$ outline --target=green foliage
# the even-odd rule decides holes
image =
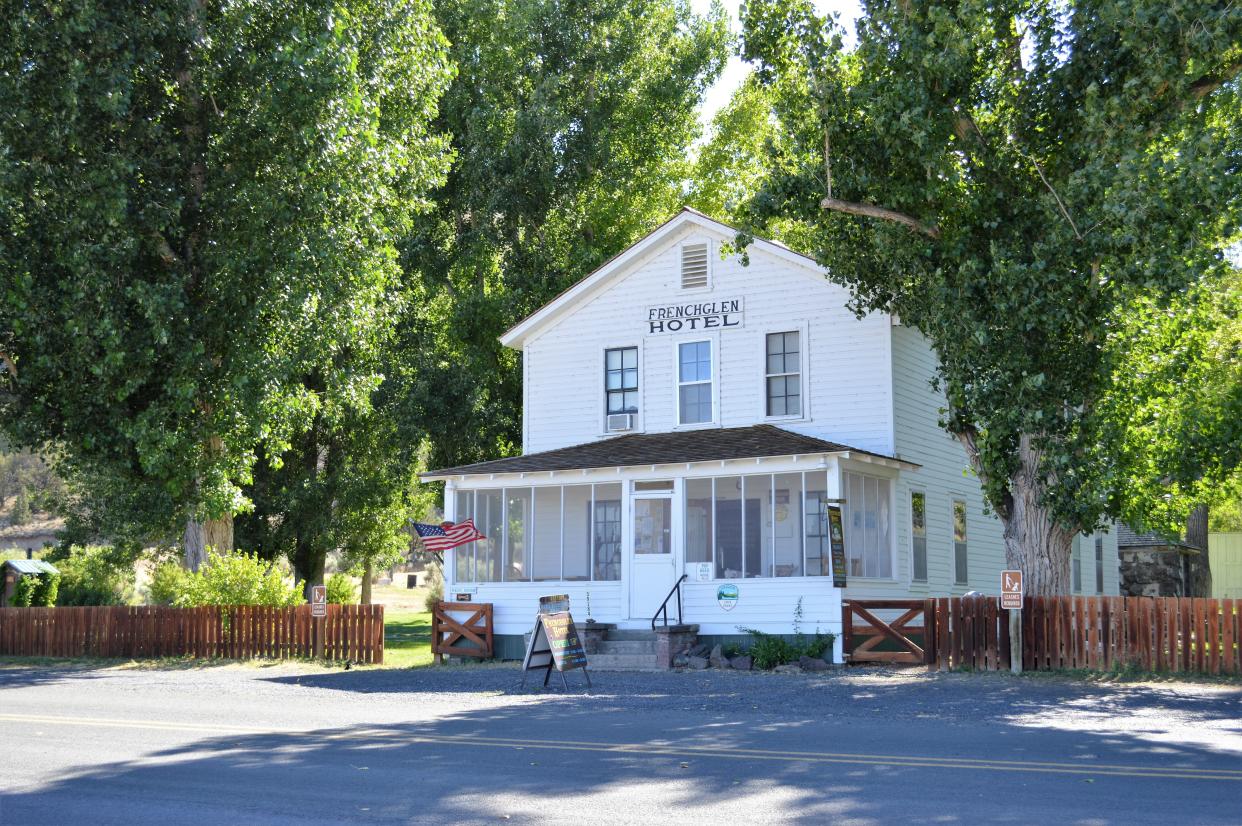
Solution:
[[[813,252],[835,280],[854,291],[856,311],[887,310],[926,336],[940,358],[939,383],[948,396],[945,426],[965,444],[990,506],[1019,538],[1026,535],[1025,519],[1053,516],[1048,551],[1067,584],[1069,541],[1118,511],[1114,476],[1101,472],[1102,400],[1126,360],[1108,341],[1118,320],[1144,301],[1163,309],[1196,285],[1218,283],[1226,266],[1223,250],[1242,224],[1242,122],[1237,75],[1242,69],[1242,10],[1234,6],[1150,0],[1100,0],[1066,3],[933,4],[873,3],[859,24],[857,50],[843,50],[840,30],[804,0],[758,0],[743,7],[744,53],[769,89],[782,142],[769,145],[761,188],[742,211],[745,222]],[[1015,496],[1032,496],[1039,506],[1015,508]],[[1009,550],[1036,552],[1015,539]],[[1177,452],[1172,444],[1158,446],[1162,456]]]
[[[24,575],[19,577],[14,584],[14,592],[8,604],[12,607],[28,607],[32,606],[37,585],[36,577],[29,575]]]
[[[326,579],[326,594],[327,602],[333,604],[356,604],[358,600],[358,592],[353,580],[349,575],[337,572]]]
[[[1217,504],[1210,513],[1210,531],[1215,532],[1242,532],[1242,497],[1236,494]]]
[[[794,663],[804,657],[831,659],[831,649],[835,640],[835,634],[819,632],[818,627],[814,634],[809,636],[802,631],[803,613],[803,600],[800,596],[795,607],[793,621],[793,639],[739,626],[738,630],[750,635],[752,639],[746,651],[753,659],[754,667],[767,670],[783,664]]]
[[[114,605],[127,604],[132,596],[134,581],[132,562],[118,556],[114,548],[107,546],[72,546],[63,554],[55,554],[55,563],[61,574],[57,599],[57,606]]]
[[[152,572],[151,579],[148,589],[148,603],[155,605],[171,605],[175,604],[180,595],[187,591],[189,574],[179,561],[167,560],[157,565]]]
[[[565,3],[552,0],[447,0],[436,5],[437,20],[451,43],[458,74],[443,99],[438,127],[450,135],[458,158],[445,183],[433,195],[434,206],[407,244],[403,261],[411,277],[409,308],[398,353],[389,370],[397,420],[410,430],[409,445],[426,435],[431,441],[430,467],[440,467],[513,453],[520,449],[521,373],[518,354],[498,344],[500,334],[668,217],[682,204],[687,149],[698,132],[698,102],[724,66],[729,35],[726,18],[718,7],[704,19],[674,0],[622,0],[606,3]]]
[[[44,571],[33,577],[23,577],[23,579],[29,578],[35,580],[35,586],[31,598],[31,605],[39,607],[54,607],[57,603],[61,574]]]
[[[32,513],[27,489],[24,486],[19,488],[10,512],[9,520],[12,525],[22,525],[31,521]]]
[[[304,582],[291,583],[287,582],[278,568],[252,554],[237,552],[222,555],[211,551],[206,562],[197,572],[187,573],[174,604],[184,607],[215,605],[258,605],[276,607],[300,605],[303,601]]]
[[[0,421],[15,445],[56,445],[65,473],[106,481],[107,490],[128,491],[122,513],[143,534],[170,537],[187,517],[218,518],[247,509],[244,492],[262,445],[273,462],[326,409],[363,409],[380,376],[373,368],[374,354],[399,305],[397,243],[449,162],[448,142],[430,129],[437,101],[451,74],[446,42],[434,24],[428,0],[353,0],[200,4],[154,0],[137,13],[126,5],[37,2],[18,5],[0,23],[0,135],[0,227],[0,365],[12,361],[16,371],[0,370]]]
[[[427,592],[424,597],[424,607],[428,612],[433,611],[436,603],[444,599],[444,581],[441,566],[435,563],[430,563],[426,569],[427,577],[426,582]],[[588,608],[588,616],[591,614]]]

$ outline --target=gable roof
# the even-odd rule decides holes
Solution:
[[[615,256],[505,332],[500,338],[501,344],[519,350],[527,338],[543,328],[566,311],[576,306],[579,300],[606,285],[623,273],[632,262],[659,245],[662,241],[688,225],[697,226],[708,231],[734,236],[739,230],[709,217],[689,207],[683,207],[679,213]],[[775,256],[791,264],[823,274],[825,270],[814,258],[794,251],[781,243],[766,239],[755,237],[751,247]]]
[[[703,429],[663,433],[631,434],[553,450],[432,471],[420,475],[424,479],[441,479],[453,476],[486,474],[565,471],[636,466],[643,466],[832,453],[851,453],[900,464],[904,467],[917,468],[915,463],[792,432],[772,425],[763,424],[744,427]]]
[[[54,574],[59,573],[58,569],[50,563],[41,560],[33,559],[11,559],[5,561],[4,565],[13,569],[20,574],[27,575],[39,574],[45,572]]]
[[[1196,547],[1179,536],[1171,538],[1163,536],[1156,532],[1150,531],[1145,533],[1137,531],[1124,523],[1119,523],[1117,530],[1118,548],[1154,546],[1173,546],[1191,548]]]

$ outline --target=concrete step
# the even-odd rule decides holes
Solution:
[[[598,643],[598,653],[606,655],[617,654],[641,654],[654,656],[656,652],[656,640],[621,640],[607,639]]]
[[[588,668],[592,670],[607,671],[657,671],[655,656],[651,654],[590,654],[588,658]]]
[[[656,637],[654,633],[649,629],[634,629],[630,630],[614,629],[610,630],[607,634],[607,640],[612,641],[654,641]]]

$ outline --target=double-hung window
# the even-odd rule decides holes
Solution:
[[[1103,594],[1104,590],[1104,567],[1103,536],[1096,535],[1094,544],[1095,558],[1095,585],[1097,594]]]
[[[606,411],[607,415],[632,413],[638,413],[638,347],[623,348],[609,349],[605,350],[605,369]]]
[[[713,422],[712,349],[712,341],[681,342],[678,347],[678,400],[679,422],[681,425]]]
[[[922,492],[911,492],[911,524],[912,580],[920,582],[927,582],[927,541],[926,518],[926,495]]]
[[[954,569],[955,573],[954,580],[955,584],[965,586],[968,582],[967,514],[965,501],[960,500],[953,500],[953,507]]]
[[[780,416],[800,416],[802,411],[800,377],[800,336],[798,331],[770,333],[766,337],[766,366],[765,370],[766,398],[766,415],[771,417]]]

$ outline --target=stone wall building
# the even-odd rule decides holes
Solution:
[[[1120,573],[1120,592],[1125,596],[1210,597],[1211,580],[1206,549],[1197,547],[1184,539],[1168,539],[1153,532],[1139,533],[1124,525],[1119,525],[1117,538]]]

